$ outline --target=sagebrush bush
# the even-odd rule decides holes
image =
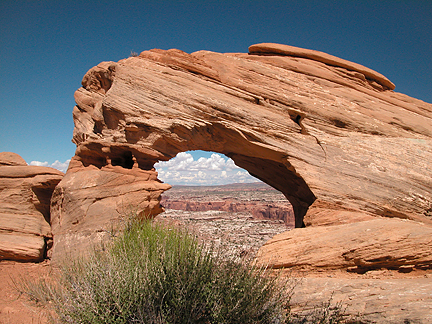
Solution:
[[[29,285],[26,289],[32,299],[52,307],[56,314],[52,320],[61,323],[286,323],[289,311],[288,304],[291,294],[291,290],[287,282],[269,274],[266,269],[259,268],[250,263],[227,258],[218,252],[199,244],[196,238],[183,230],[164,227],[147,220],[141,221],[132,220],[120,235],[102,249],[97,249],[87,257],[74,260],[64,264],[57,279]]]

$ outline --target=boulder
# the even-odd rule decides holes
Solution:
[[[27,166],[27,164],[23,158],[19,155],[15,153],[11,152],[0,152],[0,166]]]
[[[0,155],[0,260],[5,259],[23,261],[41,261],[45,256],[47,247],[52,245],[52,237],[50,225],[50,201],[53,190],[63,177],[63,173],[52,168],[35,166],[28,166],[19,155],[3,151]]]

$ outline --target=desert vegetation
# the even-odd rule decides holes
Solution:
[[[139,221],[133,218],[125,226],[124,230],[109,243],[94,249],[90,254],[63,263],[56,276],[36,282],[22,281],[21,289],[37,304],[49,310],[52,321],[56,323],[338,323],[342,321],[341,306],[331,308],[329,303],[321,309],[299,317],[291,313],[289,303],[294,288],[293,281],[280,278],[267,269],[255,266],[251,260],[240,259],[230,256],[226,252],[201,244],[195,236],[185,230],[155,223],[149,220]]]

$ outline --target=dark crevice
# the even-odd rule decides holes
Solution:
[[[50,202],[53,191],[53,190],[55,186],[46,185],[46,188],[45,186],[39,187],[33,187],[32,190],[38,201],[34,201],[34,205],[37,210],[44,216],[44,218],[49,225],[50,221]]]
[[[93,132],[96,134],[101,134],[104,127],[103,123],[100,121],[95,121]]]
[[[349,125],[347,123],[339,119],[335,118],[330,118],[330,122],[334,123],[332,124],[339,128],[345,128]]]
[[[131,152],[129,151],[125,151],[124,153],[119,156],[114,156],[116,157],[111,158],[111,162],[113,166],[119,166],[123,167],[127,169],[132,169],[134,165],[133,156]]]

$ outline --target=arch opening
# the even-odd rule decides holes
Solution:
[[[166,221],[193,227],[203,237],[233,245],[237,249],[241,247],[240,238],[247,237],[246,251],[253,246],[253,250],[261,246],[263,238],[268,241],[272,236],[294,227],[295,219],[292,206],[283,194],[278,190],[252,176],[245,170],[237,166],[232,159],[219,153],[203,151],[189,151],[180,153],[168,161],[160,162],[155,164],[159,179],[169,184],[173,187],[162,194],[160,204],[166,211],[158,216],[158,221]]]
[[[226,160],[217,153],[206,151],[207,158],[202,157],[195,159],[189,150],[185,152],[181,152],[174,158],[168,161],[156,163],[155,166],[159,174],[159,178],[165,182],[175,186],[177,185],[190,186],[226,185],[230,183],[244,183],[261,182],[275,189],[285,197],[285,206],[289,204],[294,214],[294,219],[289,220],[289,216],[286,216],[286,210],[281,210],[273,213],[278,215],[278,219],[283,219],[288,226],[303,227],[303,217],[306,213],[308,208],[316,198],[310,190],[304,180],[291,169],[285,165],[268,159],[252,157],[234,153],[229,153],[225,155],[228,159]],[[203,207],[192,207],[183,201],[180,208],[205,208]],[[230,170],[231,174],[226,172],[224,168]],[[267,211],[271,208],[267,203]],[[210,175],[218,173],[217,177]],[[210,209],[215,206],[209,206]]]
[[[251,175],[281,192],[292,205],[295,216],[295,227],[304,227],[303,219],[310,205],[317,199],[303,178],[296,171],[289,161],[287,152],[268,144],[263,137],[252,131],[234,128],[223,123],[215,122],[197,125],[187,128],[177,123],[173,123],[169,130],[169,135],[162,135],[153,143],[152,148],[167,157],[174,157],[181,152],[200,150],[215,152],[229,157],[237,166],[246,170]]]

